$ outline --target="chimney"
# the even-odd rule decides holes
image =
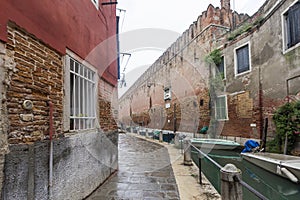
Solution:
[[[221,8],[224,8],[226,10],[230,10],[230,0],[221,0]]]

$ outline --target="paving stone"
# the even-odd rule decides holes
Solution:
[[[174,175],[170,162],[168,153],[166,148],[160,145],[134,137],[127,135],[120,135],[119,140],[119,171],[105,183],[94,192],[87,200],[100,200],[104,199],[115,200],[135,200],[139,199],[148,200],[180,199],[179,194]]]

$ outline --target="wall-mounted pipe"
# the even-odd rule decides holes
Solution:
[[[48,102],[49,108],[49,134],[50,144],[49,165],[49,199],[51,199],[52,195],[53,175],[53,139],[53,131],[54,133],[53,126],[53,110],[54,106],[52,102],[50,101]]]

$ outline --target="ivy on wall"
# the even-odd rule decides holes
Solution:
[[[294,147],[294,146],[296,139],[296,137],[299,137],[300,127],[300,101],[296,101],[298,102],[287,103],[280,107],[278,109],[274,114],[273,119],[275,123],[276,127],[276,135],[274,139],[268,143],[268,147],[270,152],[282,153],[286,135],[287,133],[288,143],[287,148],[287,152],[289,155]]]

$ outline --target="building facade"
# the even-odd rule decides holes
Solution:
[[[117,112],[115,108],[117,101],[117,65],[116,10],[115,5],[102,5],[103,0],[45,1],[30,0],[25,2],[4,0],[1,4],[0,21],[0,112],[0,142],[1,146],[0,167],[0,183],[3,199],[81,199],[87,196],[110,176],[117,168],[117,128],[115,120]]]
[[[261,139],[263,134],[264,122],[269,119],[268,132],[270,136],[276,131],[272,118],[274,111],[290,99],[297,99],[299,95],[300,76],[299,39],[299,1],[289,0],[267,0],[255,14],[251,17],[245,14],[238,14],[230,9],[230,0],[221,0],[221,8],[210,5],[186,31],[166,51],[138,80],[119,100],[120,104],[120,121],[127,125],[143,125],[153,128],[174,130],[188,132],[195,132],[208,125],[211,135]]]

